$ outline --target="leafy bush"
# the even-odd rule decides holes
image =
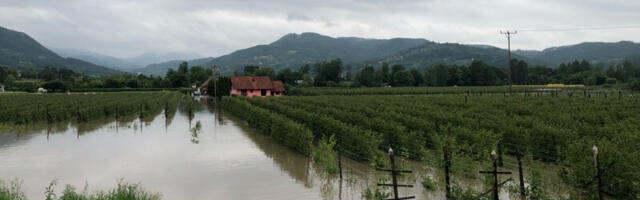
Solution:
[[[334,174],[338,172],[338,167],[336,163],[337,159],[336,151],[335,153],[334,148],[336,144],[336,141],[334,137],[330,136],[331,137],[321,139],[318,143],[317,147],[314,148],[313,153],[313,158],[315,163],[323,167],[330,173]]]
[[[425,175],[422,178],[422,184],[424,189],[434,191],[432,190],[436,190],[438,188],[438,184],[437,183],[431,176]]]
[[[26,200],[26,197],[22,191],[21,192],[22,181],[18,179],[14,179],[8,183],[4,181],[0,180],[0,199],[5,200]]]

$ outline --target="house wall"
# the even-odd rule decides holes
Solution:
[[[254,90],[247,90],[246,95],[247,97],[260,96],[261,96],[261,90],[257,90],[258,89]],[[235,95],[242,96],[242,90],[238,89],[236,89],[232,88],[230,92],[231,95]],[[264,96],[271,96],[272,94],[271,90],[266,90],[266,95]]]

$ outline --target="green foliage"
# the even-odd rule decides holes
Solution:
[[[640,181],[640,174],[632,167],[640,165],[639,155],[635,144],[640,143],[640,126],[636,121],[640,119],[639,105],[634,98],[607,98],[603,97],[579,98],[564,95],[559,97],[548,95],[536,97],[527,96],[477,95],[465,97],[458,95],[375,95],[357,96],[322,95],[318,96],[291,96],[276,98],[255,98],[248,100],[251,104],[280,114],[309,128],[317,139],[334,135],[338,148],[345,150],[345,156],[378,163],[381,159],[380,151],[392,146],[399,155],[418,160],[424,159],[428,149],[436,152],[440,159],[444,140],[442,135],[451,130],[452,172],[470,178],[476,178],[479,170],[488,167],[481,165],[489,159],[489,152],[497,148],[497,142],[501,141],[504,154],[513,155],[517,149],[531,154],[534,159],[561,165],[565,168],[562,176],[567,183],[579,188],[593,179],[593,161],[589,151],[594,143],[601,147],[601,163],[606,190],[616,197],[628,198],[638,194],[639,190],[633,185]],[[349,90],[326,89],[321,92],[344,92]],[[380,87],[374,92],[385,91]]]
[[[628,82],[628,87],[633,90],[640,91],[640,81],[638,80],[635,80],[631,81],[629,84]]]
[[[424,189],[427,190],[433,191],[438,189],[438,184],[431,176],[425,175],[424,175],[421,182],[422,184]]]
[[[395,72],[393,75],[393,86],[412,86],[415,84],[415,80],[412,74],[409,72],[403,70],[401,71]]]
[[[528,180],[528,184],[525,190],[526,190],[525,195],[526,193],[527,199],[534,200],[547,200],[552,198],[548,197],[543,187],[542,178],[540,174],[537,170],[533,169],[532,169],[530,173],[531,174]]]
[[[157,200],[161,199],[161,195],[157,193],[150,192],[144,189],[141,184],[126,183],[119,179],[116,188],[110,190],[104,191],[96,191],[90,194],[87,191],[86,185],[82,192],[77,192],[75,188],[70,185],[66,185],[61,195],[57,200]]]
[[[152,116],[151,114],[159,112],[169,102],[175,102],[180,94],[176,92],[123,92],[119,93],[72,94],[48,94],[44,95],[32,94],[8,94],[0,97],[0,123],[17,124],[24,124],[45,121],[50,123],[64,121],[74,118],[80,121],[85,121],[99,119],[111,116],[124,116],[142,113],[142,116]]]
[[[379,187],[376,185],[374,185],[372,190],[370,187],[369,187],[365,189],[362,193],[362,198],[366,200],[384,200],[389,198],[392,194],[386,189]],[[388,178],[381,178],[377,180],[377,183],[388,183]]]
[[[252,105],[245,100],[239,98],[229,97],[223,97],[222,102],[222,107],[237,116],[247,120],[248,124],[265,134],[270,134],[276,141],[305,155],[311,155],[311,144],[314,138],[311,131],[306,127],[289,119],[285,116],[278,114],[262,108]]]
[[[26,196],[24,194],[21,189],[22,183],[22,181],[18,179],[14,179],[8,183],[2,180],[0,180],[0,199],[5,200],[26,200]]]
[[[47,82],[41,86],[49,91],[54,92],[63,92],[67,90],[67,88],[66,84],[60,81],[49,81],[51,82]]]
[[[317,145],[313,150],[313,158],[315,163],[321,166],[326,169],[329,173],[333,174],[338,173],[337,155],[334,149],[336,145],[336,141],[333,135],[331,136],[322,138]]]
[[[342,80],[341,76],[343,68],[341,59],[335,59],[327,62],[316,63],[314,67],[315,71],[315,75],[314,84],[316,86],[330,86],[338,83]]]
[[[481,197],[478,197],[479,193],[474,191],[470,189],[465,189],[454,183],[451,188],[451,199],[454,200],[484,200],[489,199],[485,196]]]
[[[190,130],[192,138],[191,137],[191,142],[194,144],[199,144],[199,134],[201,130],[202,126],[201,122],[199,121],[197,121],[195,126]]]

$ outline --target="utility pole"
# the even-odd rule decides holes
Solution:
[[[214,98],[217,98],[217,88],[216,73],[216,68],[215,64],[212,68],[212,80],[214,84],[214,89],[213,94],[214,92]]]
[[[511,96],[512,94],[512,65],[511,60],[512,60],[511,56],[510,45],[510,41],[511,35],[517,34],[517,31],[500,31],[500,34],[503,34],[507,36],[508,42],[508,61],[509,71],[508,76],[509,92]]]

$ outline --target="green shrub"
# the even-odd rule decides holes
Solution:
[[[432,191],[437,189],[438,187],[438,186],[437,182],[433,180],[433,178],[427,175],[424,175],[422,178],[422,184],[424,189]]]
[[[313,153],[313,159],[315,163],[321,166],[326,169],[328,173],[334,174],[338,172],[338,167],[336,162],[337,155],[334,149],[336,142],[335,138],[332,136],[323,138],[319,141],[317,147],[314,148]]]
[[[14,179],[8,183],[2,180],[0,180],[0,199],[5,200],[26,200],[26,196],[24,194],[21,189],[22,183],[22,181],[18,179]]]

